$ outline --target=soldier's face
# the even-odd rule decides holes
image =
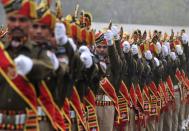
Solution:
[[[146,40],[147,36],[147,34],[145,34],[144,36],[143,34],[143,39]]]
[[[108,51],[107,50],[107,45],[101,44],[98,45],[97,44],[95,50],[97,55],[106,56]]]
[[[155,33],[154,31],[153,36],[157,36],[158,35],[156,31]]]
[[[160,38],[161,40],[162,35],[160,32],[158,35],[159,40]]]
[[[181,36],[186,32],[182,31],[181,31]]]
[[[136,42],[138,40],[138,36],[139,35],[135,34],[133,36],[134,41]]]
[[[17,14],[18,15],[12,14],[8,14],[7,17],[7,26],[9,30],[9,35],[10,35],[14,38],[19,39],[25,37],[29,36],[28,35],[29,28],[31,27],[31,22],[29,18],[25,16]]]
[[[52,35],[48,26],[44,24],[36,22],[37,23],[33,23],[31,29],[30,27],[30,31],[29,35],[30,33],[30,38],[34,41],[38,43],[42,43],[46,42],[51,39]]]

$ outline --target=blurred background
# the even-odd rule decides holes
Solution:
[[[187,28],[189,25],[189,0],[62,0],[62,6],[64,16],[68,15],[69,14],[74,14],[74,10],[77,3],[80,5],[79,9],[82,10],[89,11],[93,14],[94,27],[98,28],[104,24],[100,24],[102,23],[108,23],[111,19],[113,23],[122,24],[126,24],[124,25],[129,31],[132,27],[139,28],[144,28],[140,26],[146,25],[150,28],[158,28],[160,25],[163,29],[164,27],[161,26],[166,26],[165,30],[166,29],[172,28],[177,30],[177,28],[183,28],[181,27]],[[0,24],[4,24],[4,17],[5,19],[4,11],[2,7],[2,5],[0,5]],[[54,2],[54,0],[50,1]],[[153,26],[156,25],[155,27]]]
[[[87,10],[92,12],[94,19],[94,21],[99,22],[109,22],[109,19],[112,19],[113,22],[120,23],[135,24],[156,25],[187,26],[189,25],[189,0],[62,0],[63,2],[63,9],[65,14],[72,13],[77,2],[79,3],[81,9]]]

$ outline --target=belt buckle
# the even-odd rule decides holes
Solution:
[[[110,103],[111,99],[106,95],[103,96],[104,101],[108,101],[107,102],[109,101]]]

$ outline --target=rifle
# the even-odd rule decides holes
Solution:
[[[123,27],[121,25],[120,32],[120,40],[122,40],[123,34]]]
[[[76,4],[74,15],[75,20],[76,19],[78,15],[79,8],[79,4]]]
[[[112,24],[112,22],[111,19],[108,27],[109,30],[111,30]]]

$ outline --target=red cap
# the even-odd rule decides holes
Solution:
[[[4,7],[5,11],[7,14],[12,13],[23,15],[30,18],[36,18],[36,8],[35,3],[29,0],[1,0],[2,3]]]

